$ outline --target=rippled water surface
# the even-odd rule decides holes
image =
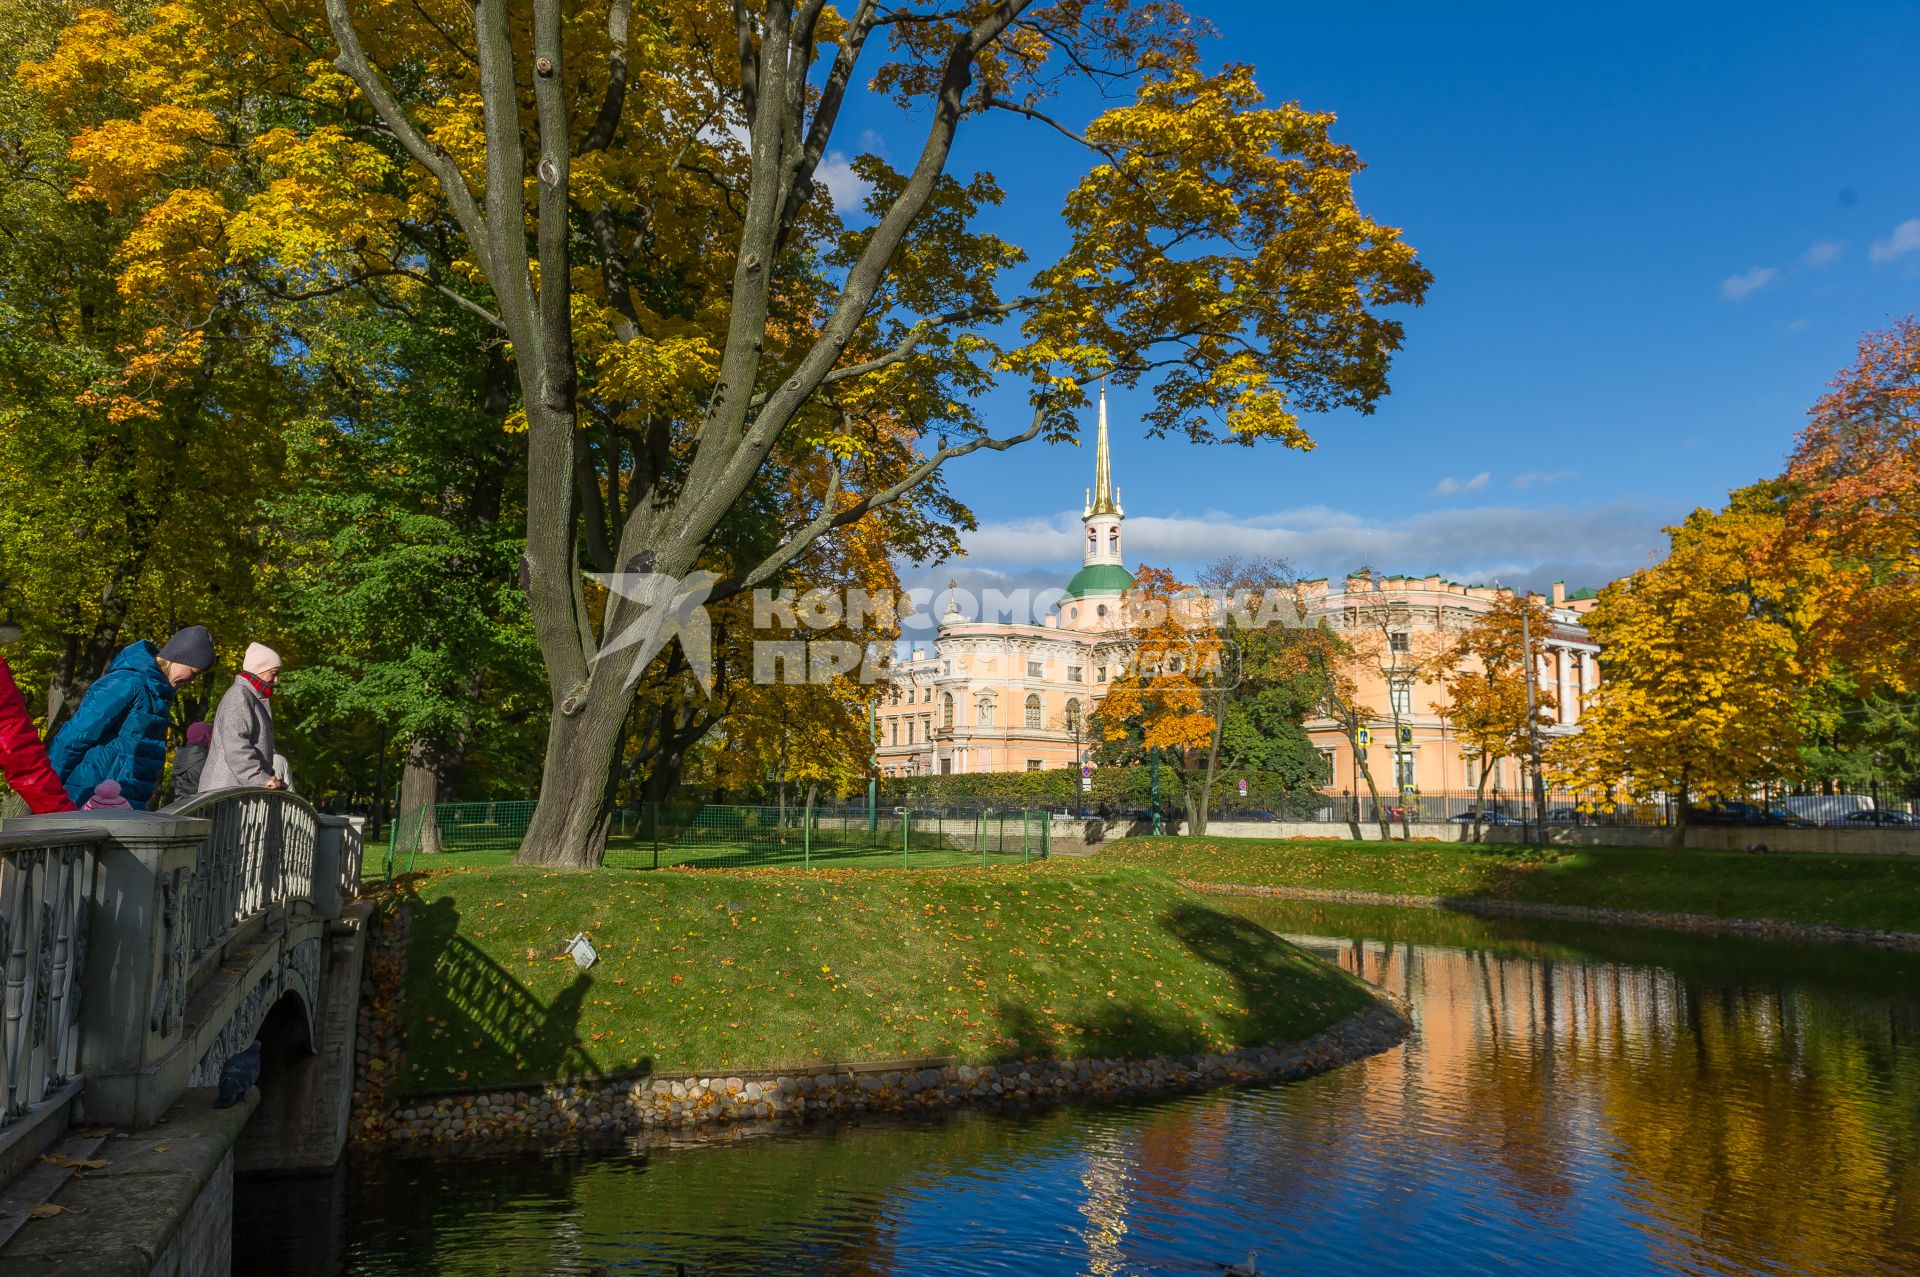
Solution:
[[[347,1164],[333,1180],[244,1185],[236,1209],[236,1272],[290,1274],[895,1273],[1215,1273],[1256,1253],[1260,1273],[1920,1273],[1920,961],[1913,956],[1467,918],[1421,912],[1248,902],[1242,912],[1410,1002],[1416,1034],[1392,1053],[1300,1084],[1024,1117],[975,1115],[915,1126],[880,1121],[647,1152]]]

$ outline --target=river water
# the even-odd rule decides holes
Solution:
[[[236,1272],[280,1275],[849,1273],[1217,1273],[1254,1255],[1259,1273],[1700,1273],[1920,1273],[1920,956],[1386,909],[1242,901],[1241,912],[1408,1002],[1417,1030],[1401,1049],[1302,1083],[1028,1116],[972,1114],[934,1122],[871,1121],[632,1152],[346,1163],[332,1180],[242,1185],[236,1209]]]

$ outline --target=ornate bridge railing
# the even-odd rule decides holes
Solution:
[[[62,1088],[77,1070],[81,995],[79,977],[84,967],[89,915],[86,906],[92,892],[99,835],[84,831],[66,831],[51,837],[37,834],[0,834],[0,986],[5,990],[0,1017],[0,1075],[5,1087],[0,1106],[0,1132]]]
[[[321,816],[304,799],[281,791],[241,790],[210,794],[157,813],[91,812],[8,820],[0,834],[0,1166],[0,1184],[51,1113],[84,1082],[87,1113],[96,1120],[139,1128],[155,1121],[188,1085],[205,1085],[231,1053],[251,1041],[271,1007],[285,995],[299,995],[312,1019],[328,925],[359,890],[360,833],[345,819]]]

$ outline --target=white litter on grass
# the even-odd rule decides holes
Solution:
[[[597,960],[597,951],[591,942],[584,933],[579,933],[569,942],[566,951],[580,970],[589,969]]]

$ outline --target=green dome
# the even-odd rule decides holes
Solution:
[[[1075,574],[1066,587],[1065,596],[1069,598],[1082,598],[1091,595],[1119,595],[1131,588],[1133,581],[1131,574],[1122,566],[1109,564],[1097,564],[1084,567]]]

